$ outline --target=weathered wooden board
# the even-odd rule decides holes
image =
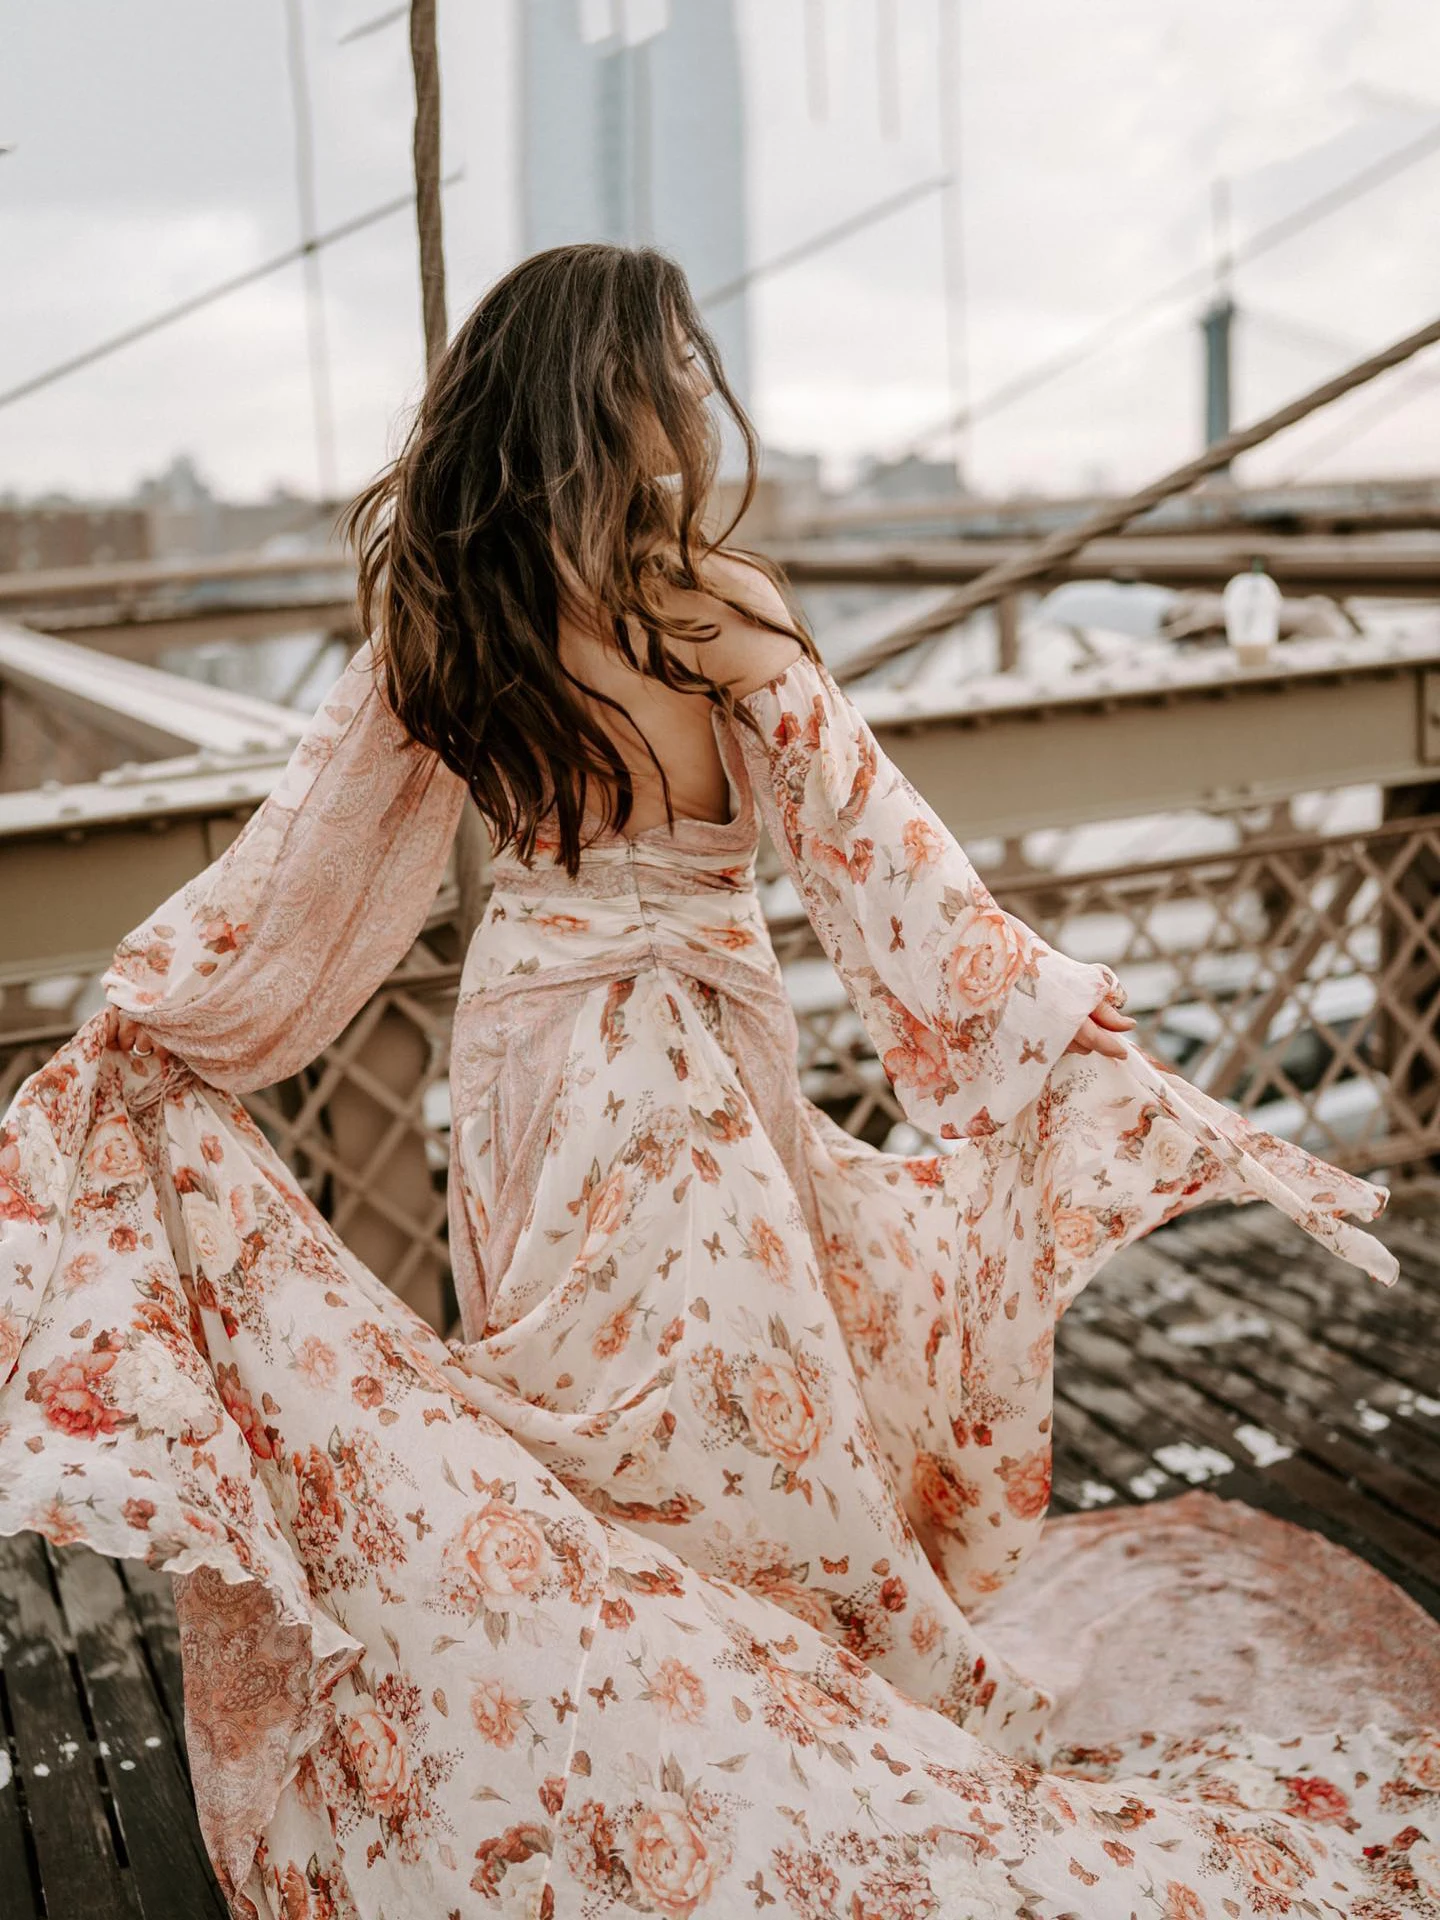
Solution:
[[[46,1546],[37,1535],[23,1535],[0,1541],[0,1632],[6,1696],[13,1730],[14,1762],[21,1784],[47,1915],[54,1919],[104,1914],[138,1920],[141,1911],[122,1863],[93,1738],[76,1683],[69,1637],[52,1583]]]
[[[226,1913],[196,1826],[188,1775],[178,1753],[171,1724],[151,1679],[139,1625],[127,1603],[127,1593],[113,1564],[88,1551],[58,1555],[59,1596],[74,1638],[80,1674],[135,1891],[145,1920],[197,1920]]]
[[[1321,1249],[1270,1208],[1225,1209],[1202,1214],[1151,1235],[1107,1268],[1062,1319],[1057,1333],[1056,1506],[1063,1509],[1170,1495],[1188,1480],[1309,1526],[1363,1556],[1440,1618],[1440,1233],[1431,1219],[1401,1212],[1375,1228],[1398,1255],[1403,1275],[1395,1289],[1382,1289]],[[1197,1450],[1188,1471],[1177,1463],[1176,1448]]]

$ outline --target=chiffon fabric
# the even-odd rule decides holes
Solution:
[[[177,1575],[191,1765],[202,1830],[232,1910],[250,1920],[755,1915],[874,1920],[1440,1914],[1440,1628],[1370,1568],[1314,1536],[1212,1495],[1048,1521],[1054,1321],[1115,1250],[1204,1201],[1267,1201],[1379,1282],[1396,1278],[1392,1256],[1363,1229],[1387,1194],[1257,1130],[1128,1042],[1123,1061],[1064,1051],[1086,1014],[1124,992],[1111,970],[1067,959],[995,904],[959,846],[821,663],[802,658],[713,721],[732,796],[731,819],[595,838],[572,879],[544,842],[531,865],[500,849],[487,911],[467,955],[452,1039],[450,1225],[463,1331],[443,1340],[348,1253],[247,1114],[240,1096],[299,1069],[345,1026],[413,941],[435,892],[464,798],[460,783],[398,728],[365,649],[340,678],[276,788],[224,855],[122,943],[105,982],[111,1004],[20,1089],[0,1138],[0,1527],[140,1559]],[[800,1091],[797,1030],[754,883],[764,825],[910,1119],[941,1151],[884,1153],[846,1134]],[[117,1009],[140,1019],[173,1058],[162,1069],[116,1046]]]

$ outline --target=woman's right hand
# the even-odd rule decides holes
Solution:
[[[119,1046],[129,1052],[140,1070],[147,1071],[146,1063],[153,1061],[157,1071],[163,1068],[171,1057],[167,1049],[161,1046],[144,1026],[128,1015],[120,1014],[116,1024],[116,1041]]]
[[[1101,1003],[1083,1023],[1065,1051],[1078,1053],[1097,1052],[1118,1059],[1126,1058],[1126,1045],[1121,1036],[1137,1024],[1133,1018],[1120,1012],[1108,998]]]

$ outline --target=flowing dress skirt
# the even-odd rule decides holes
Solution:
[[[0,1521],[176,1572],[192,1769],[206,1842],[236,1914],[272,1916],[796,1916],[880,1920],[1341,1915],[1377,1920],[1440,1914],[1440,1629],[1374,1571],[1315,1537],[1210,1495],[1047,1522],[1054,1321],[1115,1251],[1202,1201],[1265,1199],[1384,1280],[1389,1256],[1341,1216],[1374,1217],[1385,1194],[1253,1130],[1131,1046],[1123,1062],[1062,1052],[1115,977],[1064,959],[1002,916],[820,670],[807,663],[748,698],[762,742],[719,731],[736,801],[731,821],[596,845],[575,876],[505,858],[465,970],[453,1044],[452,1244],[465,1317],[462,1338],[438,1337],[338,1242],[239,1103],[343,1008],[338,987],[317,1015],[293,935],[354,959],[350,1011],[383,959],[333,885],[296,890],[305,913],[279,922],[298,822],[357,804],[342,769],[356,709],[339,700],[297,783],[239,850],[122,946],[109,990],[182,1057],[161,1077],[115,1047],[113,1014],[98,1016],[21,1091],[0,1140]],[[886,1154],[843,1133],[800,1091],[797,1033],[753,882],[760,810],[909,1114],[948,1143],[942,1153]],[[433,818],[429,862],[454,825],[448,797],[398,784],[379,817]],[[244,974],[267,949],[291,970]]]

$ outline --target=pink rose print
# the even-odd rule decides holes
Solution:
[[[911,1624],[910,1640],[917,1653],[923,1656],[932,1652],[940,1643],[943,1636],[943,1627],[938,1615],[927,1605],[918,1610]]]
[[[1310,1876],[1309,1862],[1301,1860],[1294,1849],[1298,1843],[1288,1836],[1285,1843],[1254,1831],[1227,1829],[1220,1835],[1241,1872],[1255,1890],[1262,1895],[1287,1898],[1303,1891]]]
[[[625,1219],[630,1200],[625,1169],[618,1166],[602,1181],[593,1186],[581,1202],[585,1210],[585,1227],[582,1244],[575,1261],[575,1269],[582,1272],[612,1234],[618,1231]]]
[[[67,1290],[76,1290],[95,1283],[105,1268],[99,1254],[87,1250],[75,1254],[62,1270],[61,1281]]]
[[[291,1462],[298,1488],[297,1528],[313,1552],[322,1553],[333,1547],[343,1532],[345,1515],[334,1467],[328,1455],[312,1445],[305,1455],[294,1454]]]
[[[773,1689],[786,1708],[812,1733],[822,1739],[833,1739],[857,1723],[858,1714],[849,1702],[827,1691],[802,1674],[776,1664],[768,1668],[767,1677]]]
[[[751,1249],[770,1278],[778,1284],[789,1285],[791,1280],[788,1249],[783,1238],[766,1220],[756,1217],[752,1223],[750,1245]]]
[[[1308,1776],[1284,1777],[1281,1782],[1289,1791],[1290,1798],[1287,1810],[1311,1822],[1324,1823],[1345,1823],[1350,1815],[1350,1800],[1338,1786],[1327,1779]]]
[[[24,1176],[25,1162],[13,1130],[7,1127],[0,1135],[0,1219],[21,1222],[42,1220],[49,1209],[32,1192]]]
[[[62,1431],[83,1439],[116,1431],[125,1414],[101,1395],[103,1385],[116,1360],[116,1349],[103,1348],[58,1357],[45,1371],[31,1374],[26,1399],[38,1401],[48,1422]]]
[[[1008,996],[1027,965],[1025,944],[1008,916],[992,904],[967,924],[965,941],[945,958],[948,984],[961,1007],[974,1012],[989,1012]]]
[[[198,922],[195,929],[197,938],[206,950],[217,955],[237,951],[244,944],[249,932],[248,923],[235,924],[221,914]]]
[[[1175,1880],[1171,1880],[1166,1883],[1165,1901],[1160,1920],[1207,1920],[1207,1911],[1204,1903],[1194,1890]]]
[[[127,1119],[119,1115],[110,1115],[99,1121],[91,1135],[85,1163],[87,1176],[98,1190],[108,1192],[144,1177],[145,1164]]]
[[[543,1535],[534,1522],[503,1499],[493,1498],[468,1518],[446,1546],[445,1558],[462,1591],[489,1611],[513,1612],[527,1607],[549,1571],[552,1557]]]
[[[1404,1764],[1405,1777],[1417,1787],[1427,1792],[1440,1792],[1440,1735],[1430,1735],[1418,1742],[1406,1757]]]
[[[762,1448],[795,1470],[815,1455],[830,1424],[830,1410],[817,1389],[786,1356],[777,1356],[754,1365],[747,1380],[751,1427]]]
[[[233,1225],[210,1200],[195,1192],[186,1194],[182,1202],[182,1213],[194,1256],[203,1272],[213,1280],[219,1280],[233,1271],[241,1256],[241,1246]]]
[[[293,1862],[289,1862],[280,1881],[280,1890],[283,1907],[282,1920],[314,1920],[309,1886],[299,1866]]]
[[[1010,1511],[1022,1519],[1035,1519],[1045,1512],[1050,1497],[1052,1466],[1050,1449],[1048,1445],[1016,1459],[1003,1455],[997,1470],[1006,1487],[1005,1499]]]
[[[705,926],[699,930],[702,936],[712,941],[721,948],[728,951],[744,951],[757,945],[757,937],[749,928],[739,925],[723,925]]]
[[[391,1809],[404,1799],[410,1780],[409,1759],[400,1732],[386,1716],[372,1708],[344,1720],[342,1732],[352,1756],[362,1789],[372,1804],[383,1810]]]
[[[222,1363],[217,1369],[216,1378],[222,1400],[227,1410],[241,1430],[256,1459],[269,1460],[280,1457],[273,1433],[265,1427],[248,1391],[241,1383],[237,1366]]]
[[[634,1319],[634,1305],[627,1305],[614,1311],[603,1320],[592,1338],[591,1347],[592,1355],[599,1360],[614,1358],[628,1346]]]
[[[979,1489],[957,1472],[952,1465],[931,1452],[921,1450],[916,1456],[911,1477],[912,1492],[925,1519],[942,1530],[958,1532],[965,1513],[979,1504],[981,1497]]]
[[[1097,1239],[1097,1225],[1094,1214],[1084,1209],[1059,1204],[1052,1212],[1051,1219],[1057,1245],[1073,1257],[1084,1257],[1092,1251]]]
[[[944,842],[935,828],[922,818],[914,817],[907,821],[902,832],[901,841],[907,875],[912,878],[937,862],[943,852]]]
[[[647,1908],[672,1920],[685,1920],[708,1902],[728,1864],[732,1853],[727,1837],[704,1830],[682,1797],[669,1793],[644,1809],[635,1820],[630,1833],[629,1866],[635,1889]]]
[[[83,1541],[86,1537],[85,1529],[74,1511],[66,1506],[62,1500],[55,1498],[35,1511],[30,1522],[34,1529],[43,1533],[55,1546],[66,1546]]]
[[[497,1679],[488,1677],[475,1681],[470,1695],[471,1717],[475,1728],[490,1745],[502,1749],[511,1748],[524,1722],[525,1702]]]
[[[499,1901],[510,1897],[504,1890],[507,1882],[518,1882],[527,1888],[543,1874],[550,1845],[549,1830],[539,1824],[527,1822],[508,1827],[500,1834],[485,1840],[475,1852],[476,1867],[469,1886],[488,1900]],[[528,1903],[518,1910],[524,1914],[534,1910]]]
[[[706,1691],[698,1673],[671,1655],[663,1660],[650,1684],[649,1695],[669,1721],[694,1725],[703,1725],[706,1705]]]
[[[825,1272],[826,1289],[841,1326],[849,1337],[860,1344],[873,1345],[884,1341],[887,1332],[884,1307],[867,1273],[860,1266],[832,1265]]]
[[[895,1022],[902,1035],[900,1043],[884,1051],[882,1061],[886,1074],[894,1086],[917,1101],[939,1098],[953,1083],[954,1076],[949,1052],[938,1034],[902,1008]]]
[[[338,1362],[334,1349],[320,1337],[312,1335],[302,1340],[295,1352],[295,1365],[309,1386],[323,1391],[333,1386],[338,1376]]]
[[[7,1379],[19,1358],[24,1340],[24,1333],[17,1317],[7,1309],[0,1309],[0,1384]]]
[[[833,1633],[836,1627],[830,1606],[821,1593],[801,1583],[789,1575],[765,1568],[743,1582],[755,1591],[761,1593],[788,1612],[823,1632]]]

